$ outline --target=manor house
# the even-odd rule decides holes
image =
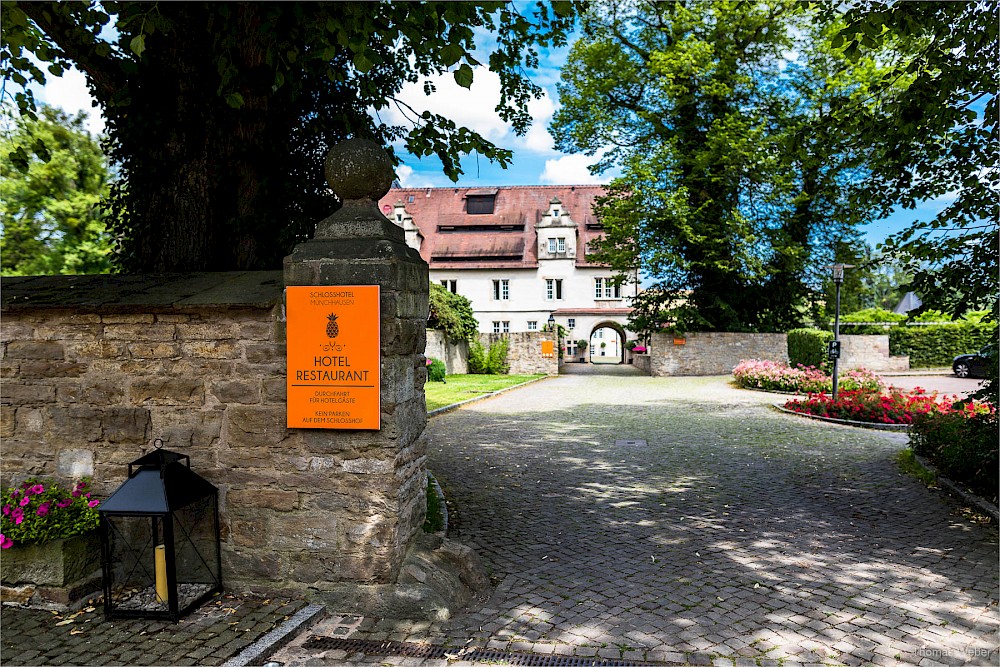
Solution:
[[[505,186],[490,188],[394,188],[378,202],[383,214],[405,230],[407,242],[429,263],[431,280],[470,299],[482,333],[498,333],[542,330],[551,319],[568,330],[566,360],[592,359],[601,360],[621,359],[623,341],[637,337],[625,330],[630,298],[640,289],[634,273],[624,285],[613,284],[611,268],[587,261],[588,245],[602,234],[602,226],[591,210],[594,199],[605,192],[600,185],[569,186]],[[585,353],[576,349],[575,340],[591,341]]]

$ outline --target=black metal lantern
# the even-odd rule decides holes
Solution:
[[[222,590],[218,493],[216,487],[189,469],[191,457],[161,449],[162,441],[156,440],[156,449],[129,464],[128,478],[100,507],[105,618],[150,618],[178,620],[209,597]]]

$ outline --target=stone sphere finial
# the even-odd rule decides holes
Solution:
[[[352,138],[339,143],[331,148],[325,160],[325,176],[332,190],[344,201],[366,199],[377,201],[387,193],[391,187],[394,176],[393,164],[388,154],[381,145],[371,140],[362,138]]]

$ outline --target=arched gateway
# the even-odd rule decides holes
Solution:
[[[621,324],[612,320],[604,320],[593,325],[590,335],[589,358],[590,363],[625,363],[625,343],[627,338],[625,329]]]

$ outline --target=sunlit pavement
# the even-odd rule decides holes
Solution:
[[[820,423],[778,413],[768,407],[778,396],[730,388],[726,378],[665,378],[576,374],[552,379],[437,417],[429,423],[430,465],[454,505],[452,535],[476,548],[499,583],[490,601],[451,620],[434,624],[334,617],[302,636],[273,658],[285,664],[356,664],[445,665],[446,659],[364,656],[341,650],[310,651],[301,647],[309,636],[326,632],[360,638],[446,645],[459,660],[471,648],[491,648],[549,655],[713,665],[996,665],[998,641],[998,555],[996,530],[967,518],[956,503],[898,471],[894,456],[905,444],[906,436]]]

